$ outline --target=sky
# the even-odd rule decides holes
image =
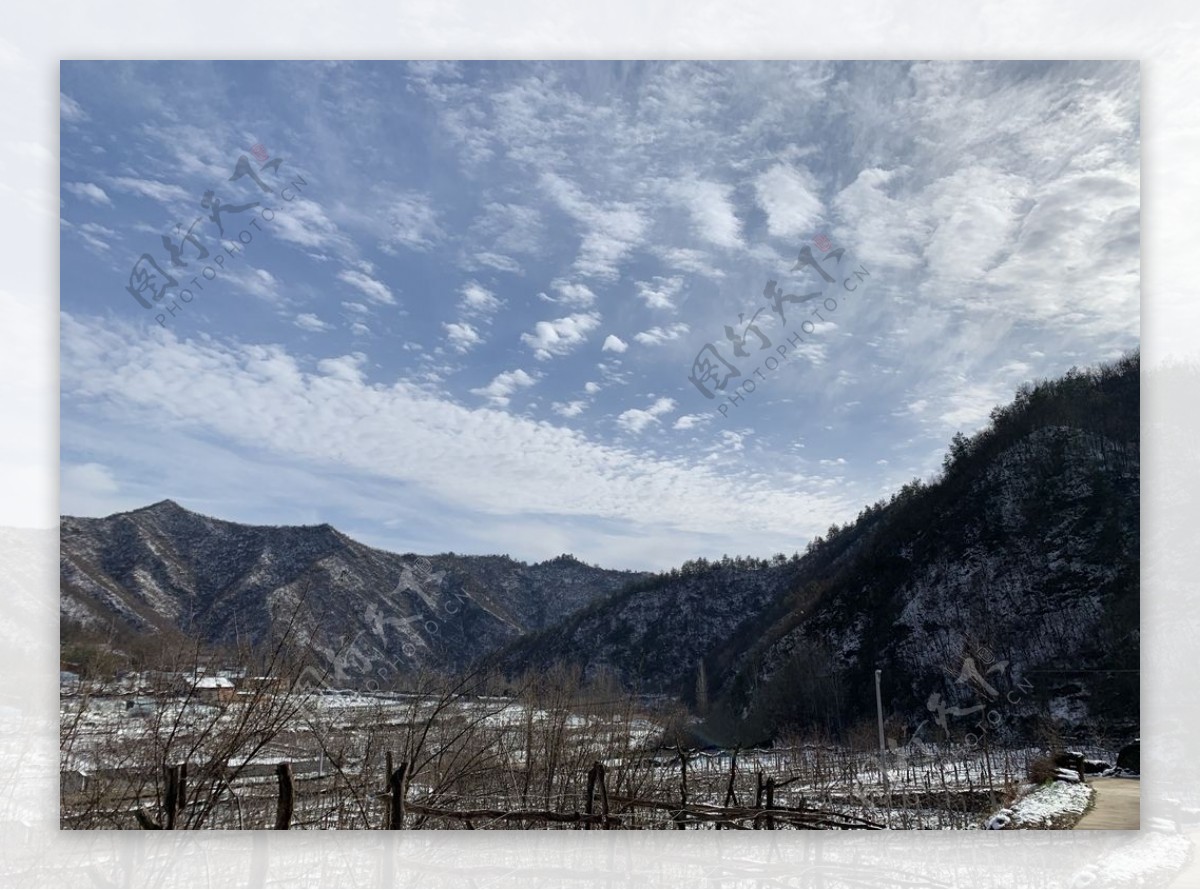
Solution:
[[[61,512],[102,516],[169,498],[206,515],[255,524],[329,524],[368,544],[402,552],[502,553],[536,562],[565,552],[613,568],[663,569],[698,556],[790,554],[913,478],[935,474],[953,433],[976,431],[1021,383],[1116,358],[1139,343],[1139,69],[1137,63],[427,62],[63,62],[61,69]]]

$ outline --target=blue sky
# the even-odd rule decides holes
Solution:
[[[565,551],[612,567],[663,568],[698,555],[790,553],[913,477],[934,473],[954,432],[976,430],[1021,382],[1112,358],[1137,345],[1139,332],[1139,75],[1137,63],[156,63],[84,62],[61,65],[61,511],[101,516],[168,497],[221,519],[278,524],[329,522],[363,541],[398,551],[500,553],[537,561]],[[868,269],[864,291],[845,297],[773,371],[751,376],[810,309],[796,305],[782,326],[762,293],[768,279],[797,295],[822,286],[810,269],[793,270],[799,250],[823,236],[846,252],[836,269]],[[723,413],[687,379],[705,343],[734,360],[724,329],[756,313],[769,350],[748,334],[738,381],[756,379],[755,391]],[[125,288],[142,253],[192,293],[173,317],[141,305]],[[207,191],[223,204],[224,242],[203,201]],[[230,180],[242,155],[262,182]],[[173,266],[162,236],[172,237],[187,267]]]

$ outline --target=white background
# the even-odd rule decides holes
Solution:
[[[1164,866],[1159,880],[1200,887],[1198,867],[1169,865],[1180,846],[1175,797],[1197,798],[1200,783],[1198,677],[1197,513],[1200,495],[1193,455],[1200,444],[1200,371],[1167,386],[1168,363],[1197,362],[1196,266],[1200,162],[1200,84],[1195,63],[1200,17],[1192,4],[1115,2],[947,4],[855,1],[817,4],[664,2],[612,0],[577,6],[541,2],[174,3],[123,2],[5,6],[0,28],[0,250],[0,607],[0,884],[12,886],[853,886],[939,885],[1032,887],[1129,884],[1135,860]],[[1105,832],[895,833],[674,833],[480,832],[331,834],[82,832],[57,831],[58,63],[63,58],[1079,58],[1134,58],[1142,61],[1143,548],[1143,831],[1139,834]],[[1183,823],[1183,833],[1200,847],[1200,827]]]

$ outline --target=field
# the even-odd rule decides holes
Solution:
[[[192,694],[118,696],[80,691],[61,700],[61,826],[65,828],[424,829],[432,828],[815,829],[974,829],[1017,798],[1040,751],[923,745],[917,750],[891,748],[882,760],[878,751],[798,739],[784,740],[771,749],[730,750],[690,748],[680,742],[688,719],[667,705],[605,690],[586,690],[552,675],[513,695],[485,694],[478,682],[430,683],[418,692],[369,695],[316,688],[260,689],[228,701],[204,703]]]

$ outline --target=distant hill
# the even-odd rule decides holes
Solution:
[[[590,567],[567,555],[531,566],[502,556],[400,555],[362,545],[327,525],[296,527],[249,526],[202,516],[168,500],[140,509],[99,519],[67,517],[61,519],[60,606],[64,651],[112,637],[125,649],[136,649],[163,637],[198,639],[212,644],[259,643],[281,628],[298,607],[306,611],[305,632],[338,672],[338,682],[353,683],[385,666],[389,674],[430,669],[443,672],[463,669],[480,655],[610,593],[643,575]]]

